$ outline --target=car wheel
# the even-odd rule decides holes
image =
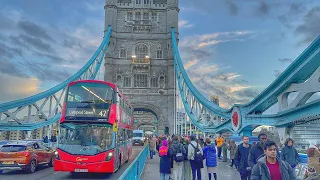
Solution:
[[[54,162],[55,158],[53,156],[48,164],[50,166],[48,167],[53,167],[54,166]]]
[[[28,173],[34,173],[36,169],[36,161],[34,160],[33,159],[30,163],[29,168],[27,170]]]

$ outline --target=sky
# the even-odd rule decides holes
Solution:
[[[297,0],[293,1],[285,0],[180,0],[179,27],[179,48],[185,68],[191,80],[205,96],[219,95],[221,107],[228,108],[236,103],[247,103],[255,97],[273,81],[320,33],[320,1],[314,0]],[[104,27],[104,10],[105,0],[57,0],[53,1],[45,0],[1,0],[0,7],[0,103],[30,96],[53,87],[67,78],[82,67],[91,57],[102,40]]]

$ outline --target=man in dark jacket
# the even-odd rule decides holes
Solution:
[[[249,137],[247,136],[243,136],[242,139],[243,143],[239,144],[237,149],[236,152],[234,160],[235,160],[235,165],[237,168],[240,174],[241,178],[241,180],[250,180],[251,171],[251,167],[248,164],[248,160],[249,152],[251,148],[251,146],[249,143]]]
[[[260,133],[258,136],[259,142],[251,148],[248,159],[248,163],[251,168],[253,168],[253,167],[257,162],[258,158],[264,154],[264,150],[263,150],[265,142],[267,141],[267,135],[263,133]]]
[[[265,143],[264,149],[265,155],[260,158],[257,160],[257,164],[253,167],[251,176],[251,180],[296,180],[295,172],[293,170],[290,165],[286,162],[277,157],[276,143],[272,141],[269,141]]]
[[[285,142],[285,147],[282,148],[281,153],[281,160],[285,161],[290,164],[293,169],[295,170],[296,165],[298,165],[299,161],[299,155],[297,151],[293,146],[294,140],[290,138],[287,138]]]

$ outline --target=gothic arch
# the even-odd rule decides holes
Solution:
[[[145,56],[149,56],[150,55],[149,51],[150,53],[150,48],[147,44],[143,43],[137,43],[134,47],[134,53],[137,58],[145,58]]]

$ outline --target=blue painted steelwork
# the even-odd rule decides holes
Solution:
[[[147,144],[142,151],[140,153],[135,159],[124,172],[118,179],[119,180],[139,180],[142,174],[144,169],[145,163],[149,154],[149,147]]]
[[[50,112],[48,116],[46,116],[42,109],[44,105],[47,101],[50,101],[50,109],[52,106],[52,102],[54,98],[57,102],[57,104],[53,111],[57,111],[59,106],[61,107],[60,101],[66,87],[68,83],[80,79],[95,79],[100,67],[103,60],[108,47],[111,34],[111,26],[109,26],[106,32],[103,40],[98,48],[94,54],[91,58],[79,71],[69,78],[60,84],[48,90],[32,96],[22,99],[0,104],[0,119],[2,114],[8,116],[2,121],[6,122],[0,122],[0,130],[33,130],[45,126],[49,125],[57,121],[60,117],[60,113],[53,112],[49,109]],[[34,105],[38,113],[46,117],[43,122],[31,123],[24,122],[22,123],[16,116],[17,113],[21,111],[25,108],[29,108],[29,112],[28,119],[30,119],[31,109]],[[36,103],[44,99],[44,103],[39,107]],[[59,99],[56,97],[56,93],[62,91]],[[14,111],[13,113],[9,111]]]
[[[284,92],[285,92],[292,83],[301,83],[306,81],[317,71],[320,65],[320,36],[304,50],[298,58],[272,83],[261,93],[255,98],[247,104],[235,104],[228,110],[219,107],[205,98],[194,86],[190,80],[183,66],[177,45],[174,27],[171,32],[172,42],[172,48],[174,56],[174,61],[175,75],[178,83],[178,87],[184,107],[193,124],[204,132],[213,132],[234,131],[237,133],[244,133],[249,135],[251,130],[260,125],[267,125],[280,127],[283,126],[293,126],[292,122],[299,119],[319,116],[320,100],[310,102],[310,103],[300,105],[294,108],[271,115],[262,115],[262,113],[273,105],[278,102],[278,97]],[[203,111],[226,119],[222,123],[214,126],[207,126],[201,123],[201,118],[199,115],[203,114]],[[239,115],[241,120],[239,129],[236,129],[230,120],[232,111],[237,108],[241,111]],[[201,113],[195,113],[193,110],[195,106],[199,106],[201,110]]]

